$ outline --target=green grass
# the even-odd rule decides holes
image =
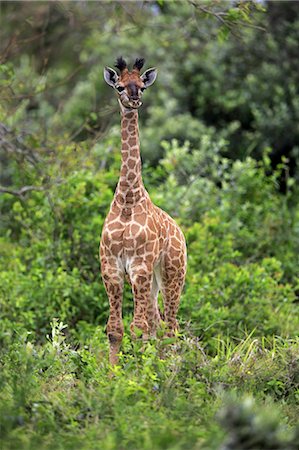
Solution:
[[[102,329],[89,330],[89,337],[75,347],[70,344],[66,335],[67,328],[57,320],[53,320],[51,334],[44,345],[36,345],[30,341],[30,335],[19,336],[1,358],[1,449],[136,449],[236,449],[295,449],[296,422],[299,414],[299,339],[255,338],[251,335],[236,344],[229,340],[217,340],[217,351],[212,356],[207,353],[198,339],[184,333],[178,336],[174,344],[166,345],[162,338],[144,345],[138,341],[133,342],[126,334],[119,365],[112,370],[107,361],[107,341]],[[264,446],[250,446],[252,436],[258,437]],[[243,442],[243,447],[234,446],[237,442]]]

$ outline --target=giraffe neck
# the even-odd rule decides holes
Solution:
[[[119,206],[126,207],[132,207],[145,197],[145,190],[142,179],[141,168],[141,163],[139,142],[138,119],[138,114],[137,110],[130,111],[122,110],[121,113],[121,141],[122,145],[121,149],[122,159],[120,176],[115,195],[115,198]]]

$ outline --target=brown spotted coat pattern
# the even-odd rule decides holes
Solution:
[[[110,304],[110,314],[107,326],[107,331],[110,347],[110,364],[116,364],[124,331],[122,320],[122,300],[125,276],[130,282],[134,298],[134,317],[131,326],[131,332],[134,337],[136,328],[142,331],[143,339],[154,336],[161,320],[157,300],[159,289],[162,293],[164,306],[164,316],[169,336],[173,335],[177,327],[176,317],[181,293],[184,284],[186,269],[186,247],[183,233],[173,219],[165,212],[153,204],[143,184],[141,173],[141,163],[139,146],[138,123],[138,110],[123,110],[121,124],[122,152],[122,162],[119,180],[111,206],[103,228],[100,247],[100,255],[102,276]]]

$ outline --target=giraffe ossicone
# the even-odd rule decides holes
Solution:
[[[128,69],[126,61],[122,57],[117,59],[116,66],[119,73],[109,67],[104,68],[104,78],[117,94],[121,110],[121,152],[122,158],[120,176],[110,208],[103,227],[100,248],[101,273],[110,304],[110,313],[107,325],[107,331],[110,348],[110,364],[116,365],[124,331],[122,317],[122,301],[125,277],[131,285],[134,299],[134,315],[130,330],[134,338],[136,329],[141,331],[144,340],[155,336],[161,320],[161,316],[158,305],[158,292],[162,293],[164,310],[163,319],[166,323],[167,335],[172,336],[177,329],[176,317],[186,272],[186,245],[183,233],[174,220],[165,212],[153,204],[143,184],[141,170],[138,124],[138,108],[142,105],[141,98],[143,91],[154,83],[157,73],[155,68],[148,69],[141,75],[144,59],[140,58],[135,60],[132,71]]]

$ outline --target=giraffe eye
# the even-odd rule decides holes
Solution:
[[[141,92],[144,92],[146,88],[144,87],[142,87],[140,88]]]
[[[125,88],[121,86],[118,86],[117,88],[118,92],[120,92],[124,91]]]

